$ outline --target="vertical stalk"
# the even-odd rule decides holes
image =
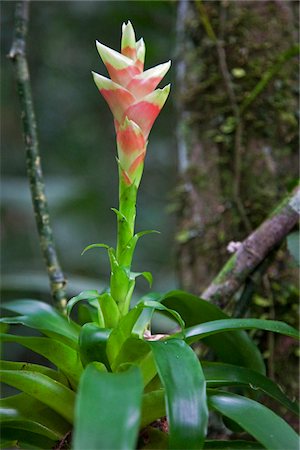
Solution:
[[[136,213],[136,205],[137,189],[135,185],[133,184],[129,186],[124,182],[123,177],[120,169],[119,174],[119,211],[123,217],[119,216],[118,219],[117,250],[117,258],[120,264],[130,267],[131,263],[132,257],[129,252],[126,251],[126,247],[129,242],[132,238],[134,234],[135,221]]]
[[[49,279],[51,292],[55,306],[60,310],[64,312],[67,302],[64,288],[66,282],[57,257],[50,220],[47,200],[45,192],[45,184],[41,164],[34,107],[32,97],[29,71],[26,54],[26,43],[29,13],[29,1],[18,1],[16,5],[14,35],[11,49],[8,56],[12,60],[14,64],[21,110],[21,114],[26,155],[26,165],[35,217],[39,238],[40,246],[46,266]]]
[[[136,211],[137,186],[133,183],[129,185],[125,183],[121,168],[119,171],[119,209],[117,212],[117,221],[118,225],[117,232],[117,240],[116,255],[110,253],[111,265],[111,273],[110,286],[111,294],[118,306],[121,316],[126,315],[129,309],[131,299],[135,284],[134,278],[131,278],[131,268],[133,253],[135,246],[134,235]]]

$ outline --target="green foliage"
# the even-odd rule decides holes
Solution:
[[[217,307],[182,291],[173,291],[164,295],[154,294],[147,296],[110,328],[105,328],[97,313],[95,322],[91,321],[81,326],[58,313],[50,306],[34,300],[20,300],[4,306],[18,316],[2,317],[2,323],[13,323],[35,328],[45,335],[28,337],[4,333],[1,340],[20,344],[47,358],[57,369],[50,369],[40,365],[3,361],[1,369],[2,381],[23,392],[1,400],[3,443],[8,446],[17,438],[22,448],[51,448],[73,427],[72,449],[136,449],[140,429],[148,427],[150,442],[142,444],[142,448],[228,448],[226,442],[206,440],[208,409],[213,409],[248,432],[257,442],[235,443],[233,448],[260,448],[259,443],[268,449],[281,448],[284,441],[292,448],[296,448],[297,435],[285,421],[260,403],[262,392],[295,414],[299,411],[297,404],[289,399],[276,384],[264,375],[261,359],[253,341],[244,330],[254,328],[280,333],[295,338],[299,337],[296,330],[282,322],[253,319],[230,319]],[[166,335],[151,336],[151,322],[155,311],[172,316],[182,330]],[[214,350],[219,362],[200,361],[188,344],[199,340],[203,341]],[[89,291],[81,294],[70,303],[69,313],[76,302],[87,300],[95,310],[102,308],[103,296],[96,291]],[[166,415],[169,426],[169,435],[153,431],[149,424]],[[106,303],[106,309],[113,308],[114,303]],[[230,351],[235,353],[235,358],[229,358]],[[226,392],[218,390],[226,387]]]
[[[103,365],[99,363],[92,363],[87,366],[82,377],[76,406],[75,419],[75,431],[73,443],[74,450],[81,450],[86,447],[90,450],[111,449],[117,450],[134,448],[137,438],[140,417],[142,393],[143,389],[142,381],[140,373],[138,369],[134,367],[122,373],[107,373]]]

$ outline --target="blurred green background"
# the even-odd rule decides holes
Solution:
[[[91,69],[106,76],[106,71],[95,48],[95,39],[115,49],[119,50],[122,22],[130,19],[134,25],[137,39],[143,37],[146,44],[146,69],[174,58],[176,3],[167,1],[67,1],[34,1],[30,6],[30,17],[28,41],[28,55],[42,160],[53,230],[62,267],[68,282],[68,295],[72,296],[84,289],[102,289],[108,281],[109,267],[105,251],[95,249],[80,257],[83,247],[96,242],[115,243],[116,221],[110,207],[117,207],[117,174],[115,141],[112,114],[93,83]],[[30,296],[40,299],[50,300],[47,278],[38,243],[25,168],[25,157],[21,131],[20,112],[12,63],[6,58],[12,42],[15,2],[2,2],[1,26],[2,30],[1,50],[2,82],[2,175],[1,179],[2,213],[2,299]],[[164,290],[175,288],[174,250],[175,218],[169,208],[176,183],[175,114],[173,101],[175,92],[174,82],[171,96],[151,132],[144,174],[138,198],[137,230],[154,229],[161,231],[160,235],[145,236],[138,246],[133,269],[137,271],[151,270],[154,277],[153,290]],[[142,294],[148,290],[146,281],[139,281],[137,291]],[[174,66],[161,85],[174,81]]]

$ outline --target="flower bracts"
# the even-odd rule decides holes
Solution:
[[[168,96],[170,85],[162,89],[155,89],[170,67],[170,61],[147,70],[143,71],[144,66],[145,48],[143,38],[136,42],[133,28],[129,20],[122,28],[121,54],[96,41],[98,51],[107,69],[111,79],[93,72],[94,81],[108,104],[114,116],[117,141],[119,163],[123,179],[128,186],[134,183],[138,187],[142,175],[144,158],[145,158],[148,136],[155,120],[163,106]]]

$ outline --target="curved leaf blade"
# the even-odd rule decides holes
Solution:
[[[96,361],[104,364],[109,371],[110,368],[106,352],[106,348],[108,339],[112,329],[105,329],[100,327],[93,323],[88,323],[83,325],[79,338],[79,345],[80,357],[82,362],[85,366],[92,362]]]
[[[202,362],[202,366],[208,387],[213,387],[228,386],[241,385],[246,386],[256,391],[259,389],[285,406],[296,414],[299,414],[299,406],[296,402],[292,402],[278,386],[278,385],[268,378],[257,372],[247,368],[221,363]]]
[[[25,370],[29,371],[42,373],[55,380],[60,382],[61,383],[66,385],[68,384],[68,380],[66,378],[62,373],[42,365],[31,363],[21,362],[9,361],[5,361],[1,360],[0,362],[0,366],[2,370]]]
[[[16,428],[22,430],[26,430],[35,433],[39,434],[53,440],[57,440],[60,439],[61,435],[57,434],[52,430],[44,425],[36,421],[31,420],[22,416],[16,409],[1,407],[0,410],[0,419],[2,427]]]
[[[67,318],[59,313],[52,307],[46,303],[30,299],[23,299],[21,300],[16,300],[4,303],[2,303],[2,308],[17,313],[19,316],[9,317],[4,317],[0,319],[0,322],[6,323],[19,324],[36,329],[49,336],[54,336],[61,340],[69,345],[76,346],[80,327],[72,321],[68,321]]]
[[[75,426],[73,446],[74,450],[80,450],[87,448],[90,450],[134,450],[137,439],[140,417],[142,393],[143,388],[141,376],[139,370],[134,367],[127,371],[122,373],[111,373],[103,372],[104,366],[94,363],[90,363],[86,368],[81,379],[76,405],[75,414]]]
[[[207,429],[208,415],[208,411],[206,397],[206,384],[200,363],[192,349],[182,340],[175,339],[163,341],[155,341],[149,342],[156,363],[159,376],[165,389],[166,407],[170,430],[170,437],[169,448],[174,449],[180,449],[184,448],[193,449],[202,449]]]
[[[26,393],[44,403],[62,416],[63,418],[72,423],[73,419],[73,413],[75,398],[75,393],[60,383],[41,373],[27,371],[5,370],[0,370],[1,380],[5,383],[18,389]]]
[[[16,448],[16,444],[18,444],[19,448],[27,449],[42,450],[52,450],[56,442],[39,434],[35,433],[25,430],[14,428],[7,427],[3,427],[1,431],[1,440],[12,443],[14,448]],[[5,446],[1,448],[6,448]]]
[[[59,436],[62,437],[69,431],[71,427],[70,424],[57,413],[43,403],[27,394],[22,393],[16,395],[7,397],[0,400],[0,406],[3,408],[7,408],[16,409],[20,415],[28,419],[39,423],[50,429]]]
[[[296,432],[282,419],[272,411],[256,401],[238,395],[225,392],[219,392],[214,394],[210,393],[208,399],[210,407],[216,410],[225,416],[233,420],[250,434],[268,449],[277,450],[287,449],[292,450],[298,450],[299,446],[299,438]]]
[[[66,313],[67,311],[67,316],[70,317],[73,307],[79,302],[83,300],[89,301],[98,300],[100,296],[99,292],[96,290],[85,290],[76,296],[72,297],[68,302],[67,305]]]
[[[214,351],[220,360],[232,364],[249,367],[261,373],[265,374],[265,367],[263,359],[257,347],[250,337],[243,331],[235,331],[230,333],[225,333],[220,336],[214,335],[206,337],[204,342]],[[220,308],[198,297],[180,290],[175,290],[164,295],[160,300],[162,303],[178,312],[188,327],[204,323],[210,321],[229,318]]]
[[[185,329],[185,337],[188,343],[192,343],[211,335],[228,331],[240,329],[258,329],[278,333],[298,339],[299,339],[299,334],[297,330],[283,322],[259,319],[222,319],[208,322]]]
[[[67,345],[57,340],[44,337],[29,337],[5,334],[1,335],[1,340],[5,342],[15,342],[45,357],[59,368],[67,377],[73,386],[77,386],[80,375],[83,369],[77,352]]]

